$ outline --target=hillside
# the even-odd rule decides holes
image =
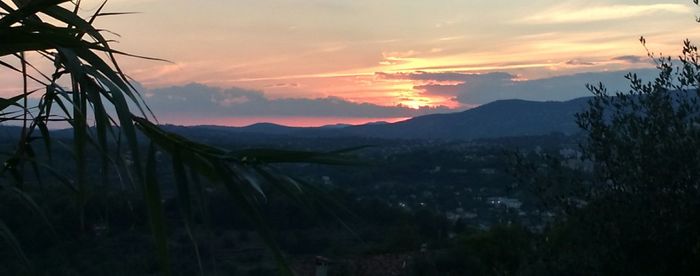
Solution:
[[[346,134],[371,137],[415,139],[470,139],[547,134],[553,132],[559,132],[570,134],[577,131],[574,115],[583,109],[589,98],[579,98],[570,101],[562,102],[540,102],[520,100],[500,100],[472,109],[456,113],[426,115],[393,124],[356,126],[343,129]]]
[[[483,138],[493,138],[515,136],[540,135],[556,132],[571,134],[578,131],[574,115],[585,107],[588,98],[579,98],[573,100],[562,102],[551,101],[543,102],[520,100],[500,100],[461,112],[451,113],[426,115],[395,123],[369,124],[353,126],[313,127],[290,127],[266,123],[260,123],[245,127],[199,126],[185,129],[181,128],[173,128],[180,131],[191,131],[196,130],[200,135],[209,132],[215,132],[221,134],[230,133],[250,135],[257,134],[280,136],[307,137],[360,137],[394,139],[426,139],[469,140]]]

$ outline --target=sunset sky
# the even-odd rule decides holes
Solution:
[[[141,85],[148,101],[166,122],[189,124],[206,123],[237,125],[264,120],[294,125],[314,125],[336,122],[356,122],[462,110],[499,99],[565,100],[587,95],[584,83],[601,81],[624,89],[623,71],[643,69],[639,73],[650,75],[652,65],[639,41],[640,36],[645,36],[650,50],[674,55],[680,53],[682,39],[699,39],[700,27],[694,17],[700,10],[689,0],[666,1],[580,0],[575,1],[549,0],[517,1],[493,0],[425,0],[235,0],[110,0],[107,11],[136,11],[140,14],[100,18],[95,25],[120,34],[114,47],[132,53],[167,59],[173,63],[124,58],[119,59],[126,71]],[[100,2],[87,0],[82,13],[87,16]]]

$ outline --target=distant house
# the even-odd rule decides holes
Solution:
[[[330,263],[331,263],[330,259],[320,256],[316,256],[315,259],[315,266],[316,264],[315,271],[315,276],[327,276]]]
[[[302,259],[295,263],[292,268],[296,275],[303,276],[351,275],[356,276],[395,276],[406,275],[407,271],[416,253],[412,252],[413,253],[372,255],[359,256],[332,260],[321,256],[307,257]]]
[[[453,174],[465,174],[469,172],[469,170],[465,169],[450,169],[450,171],[449,172]]]
[[[496,172],[496,170],[492,168],[482,168],[480,171],[481,174],[486,175],[494,175]]]
[[[322,180],[324,185],[333,185],[333,182],[329,176],[322,176]]]
[[[518,199],[513,198],[501,197],[489,197],[488,199],[487,197],[487,202],[492,205],[499,206],[504,206],[508,208],[518,209],[522,206],[522,202]]]
[[[583,155],[582,154],[580,151],[570,148],[562,148],[564,149],[560,149],[559,152],[560,156],[564,158],[579,158]]]
[[[461,208],[456,208],[454,212],[450,212],[450,211],[445,212],[445,217],[449,220],[454,222],[460,219],[474,219],[478,217],[478,214],[474,212],[465,212],[464,208],[459,207]]]

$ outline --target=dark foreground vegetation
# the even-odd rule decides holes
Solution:
[[[700,178],[700,106],[697,93],[698,67],[691,58],[698,56],[694,47],[686,42],[681,74],[675,74],[668,59],[659,59],[660,78],[644,85],[631,74],[632,92],[609,96],[602,86],[590,86],[594,96],[586,110],[575,117],[582,133],[571,136],[560,134],[461,141],[427,140],[391,140],[351,137],[319,138],[247,134],[229,139],[184,128],[167,127],[183,135],[212,141],[216,147],[246,149],[265,147],[319,152],[368,144],[376,145],[355,152],[365,164],[338,167],[307,164],[289,164],[275,167],[299,183],[305,183],[305,189],[277,190],[262,184],[266,196],[258,202],[263,217],[292,269],[300,275],[314,275],[319,262],[328,267],[328,275],[689,275],[700,270],[700,232],[698,182]],[[1,250],[0,274],[37,273],[55,275],[95,274],[110,275],[155,275],[161,270],[154,255],[144,199],[113,176],[103,178],[96,172],[89,177],[104,187],[91,193],[85,207],[85,222],[79,222],[81,210],[64,186],[30,179],[27,191],[47,214],[49,225],[13,194],[3,194],[2,218],[15,232],[33,266],[29,271],[11,249]],[[170,161],[167,155],[156,154],[158,177],[162,182],[168,242],[174,275],[277,275],[276,261],[249,215],[234,204],[235,199],[219,184],[200,179],[201,185],[192,186],[192,224],[184,225],[178,201],[175,176],[167,171]],[[96,162],[88,171],[99,172]]]
[[[700,66],[697,48],[687,41],[675,67],[671,58],[653,58],[660,76],[648,83],[629,75],[630,91],[609,95],[602,84],[588,87],[594,95],[585,110],[572,118],[582,131],[572,136],[558,134],[463,141],[413,140],[385,140],[353,137],[301,138],[259,135],[245,143],[210,137],[208,144],[196,142],[205,138],[155,125],[131,111],[123,96],[134,96],[126,78],[91,52],[117,54],[88,22],[55,5],[61,1],[32,1],[11,6],[2,0],[0,24],[0,56],[16,56],[21,67],[1,64],[22,74],[23,82],[30,78],[23,50],[37,50],[56,65],[57,73],[47,79],[46,93],[36,108],[27,107],[28,90],[13,98],[0,100],[3,121],[17,119],[23,126],[2,128],[7,139],[0,141],[4,162],[0,181],[0,275],[274,275],[292,270],[301,275],[313,275],[317,269],[328,269],[328,275],[694,275],[700,270]],[[55,119],[71,124],[71,137],[52,136],[45,125]],[[337,148],[351,148],[363,162],[337,162]],[[39,11],[69,25],[59,28],[32,16]],[[56,84],[61,74],[70,74],[71,90]],[[93,111],[95,127],[87,126],[88,108]],[[102,99],[114,106],[116,115],[105,111]],[[313,163],[340,163],[352,166],[332,167]],[[51,112],[51,106],[64,109],[61,116]],[[81,39],[87,33],[95,42]],[[68,108],[55,100],[71,102]],[[284,165],[267,166],[268,160]]]

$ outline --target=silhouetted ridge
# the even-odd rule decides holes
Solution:
[[[580,98],[564,102],[540,102],[520,100],[500,100],[475,108],[461,112],[455,113],[426,115],[400,122],[383,125],[369,125],[357,126],[345,129],[348,134],[371,137],[417,139],[467,139],[546,134],[553,132],[560,132],[569,134],[578,131],[574,115],[583,109],[589,98]]]
[[[543,102],[521,100],[500,100],[461,112],[425,115],[394,123],[379,122],[353,126],[337,125],[318,127],[292,127],[269,123],[258,123],[244,127],[202,126],[185,127],[171,125],[167,125],[163,128],[192,137],[201,137],[223,139],[262,137],[271,135],[278,136],[301,137],[347,137],[351,136],[360,137],[394,139],[430,139],[469,140],[483,138],[492,138],[549,134],[555,132],[570,134],[577,133],[579,129],[575,122],[575,114],[583,110],[589,98],[580,98],[562,102],[551,101]],[[57,131],[61,133],[66,132],[64,136],[69,137],[73,135],[67,131]],[[6,132],[17,132],[12,128],[7,128]]]

